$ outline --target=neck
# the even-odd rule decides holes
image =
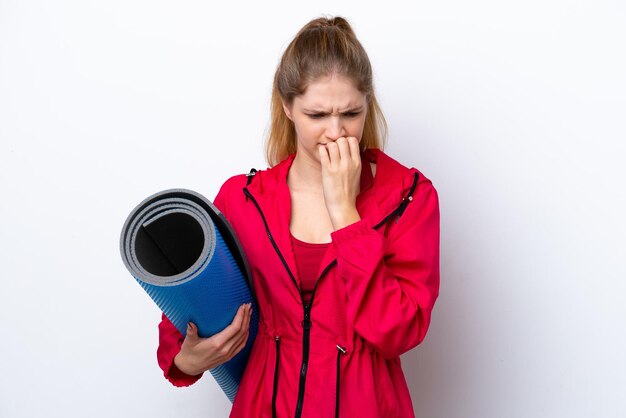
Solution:
[[[317,192],[323,191],[322,184],[321,164],[310,156],[303,152],[298,152],[295,157],[289,170],[288,177],[288,184],[291,190],[303,190]]]

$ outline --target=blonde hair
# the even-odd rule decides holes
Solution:
[[[285,50],[275,73],[271,101],[271,124],[265,147],[265,156],[270,167],[275,165],[296,151],[296,135],[294,125],[284,112],[282,100],[290,107],[294,98],[304,93],[309,84],[323,77],[338,74],[346,77],[352,81],[360,92],[367,96],[367,111],[360,146],[361,150],[368,148],[383,148],[387,138],[387,123],[375,97],[371,65],[368,56],[346,19],[339,17],[321,17],[310,21],[298,33]]]

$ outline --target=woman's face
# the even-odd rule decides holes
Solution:
[[[352,136],[361,141],[367,110],[366,95],[362,93],[356,88],[351,80],[342,75],[334,75],[321,78],[309,84],[304,94],[295,97],[291,106],[283,105],[285,113],[294,124],[297,140],[297,154],[303,154],[319,163],[318,144],[326,144],[339,138]]]

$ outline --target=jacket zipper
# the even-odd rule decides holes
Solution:
[[[304,318],[302,322],[303,332],[303,348],[299,387],[297,404],[296,406],[295,417],[301,417],[303,405],[307,371],[308,365],[310,342],[310,331],[312,324],[310,319],[311,305],[306,303],[304,306]]]
[[[306,381],[306,376],[308,367],[310,343],[310,330],[312,326],[311,317],[311,310],[313,303],[318,283],[326,274],[335,263],[336,265],[336,259],[333,259],[324,269],[315,282],[310,301],[305,304],[303,300],[304,317],[302,322],[303,332],[303,353],[302,364],[300,374],[300,381],[298,399],[296,406],[295,417],[300,418],[302,413],[304,398],[304,393]]]
[[[341,355],[346,355],[347,350],[339,345],[335,345],[338,351],[337,355],[336,372],[336,384],[335,388],[336,392],[335,415],[335,418],[339,418],[340,400],[340,377]]]
[[[277,389],[279,369],[280,345],[280,336],[275,336],[276,359],[275,362],[274,383],[273,387],[272,406],[272,417],[275,418],[277,417],[276,406]]]
[[[304,399],[304,394],[308,367],[310,344],[310,330],[312,326],[311,315],[311,309],[319,281],[323,278],[333,265],[337,263],[336,259],[332,260],[324,269],[315,282],[309,303],[304,302],[300,288],[295,278],[278,247],[272,235],[265,217],[258,203],[247,187],[256,172],[251,170],[248,176],[248,180],[247,185],[243,189],[246,199],[250,198],[256,207],[262,219],[269,239],[283,265],[297,289],[300,295],[303,308],[303,318],[302,322],[303,332],[303,353],[300,374],[298,397],[295,414],[295,418],[301,418]],[[418,174],[415,173],[414,181],[407,197],[403,197],[402,202],[390,213],[372,228],[377,229],[394,216],[400,217],[408,205],[412,200],[412,195],[418,181]],[[274,393],[273,398],[273,412],[275,415],[275,399],[276,393]],[[276,381],[274,383],[274,391],[276,392]],[[338,405],[336,411],[338,414]],[[276,340],[278,348],[278,340]]]
[[[310,330],[312,325],[311,316],[311,310],[317,286],[320,280],[330,269],[336,263],[336,259],[329,263],[319,276],[315,283],[311,298],[309,303],[303,303],[301,291],[294,276],[289,268],[272,235],[263,212],[255,199],[245,186],[243,190],[246,196],[252,200],[261,216],[268,236],[275,250],[294,284],[300,293],[301,301],[303,308],[303,319],[301,323],[303,330],[303,350],[299,384],[298,397],[295,414],[295,418],[300,418],[302,413],[309,357],[310,345]]]

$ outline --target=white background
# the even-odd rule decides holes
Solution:
[[[418,418],[626,417],[625,234],[626,5],[618,0],[574,1],[570,0],[393,2],[368,5],[361,1],[270,2],[147,1],[131,0],[0,1],[0,325],[0,417],[227,417],[231,405],[209,375],[190,388],[176,389],[164,379],[156,361],[158,309],[123,266],[118,247],[120,230],[130,210],[148,195],[174,186],[193,189],[212,199],[226,177],[265,166],[262,146],[268,124],[271,81],[281,53],[300,27],[321,14],[342,15],[349,19],[373,62],[377,92],[391,128],[387,152],[403,164],[420,168],[439,190],[442,219],[441,292],[426,341],[402,358]]]

